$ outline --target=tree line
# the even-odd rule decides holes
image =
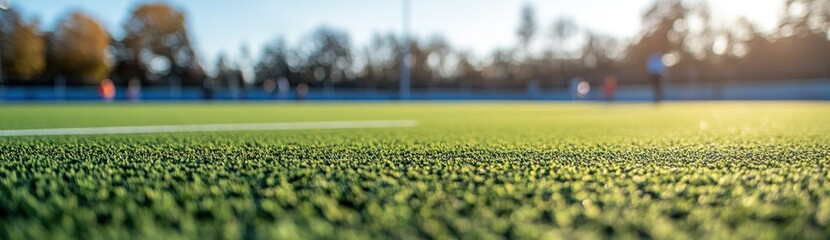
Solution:
[[[95,85],[108,78],[118,85],[126,85],[132,82],[150,86],[180,85],[226,88],[262,86],[266,82],[285,79],[293,86],[303,83],[311,86],[390,89],[397,89],[402,60],[401,47],[409,47],[412,88],[520,89],[529,87],[558,88],[567,86],[569,79],[578,76],[593,82],[613,74],[624,84],[646,83],[645,59],[654,52],[661,53],[668,68],[668,80],[674,82],[710,82],[830,78],[830,0],[787,0],[782,8],[778,26],[771,32],[760,32],[756,24],[745,18],[725,24],[715,24],[706,1],[659,0],[652,3],[642,16],[642,28],[635,39],[620,39],[586,29],[569,18],[556,19],[546,26],[538,24],[533,6],[527,5],[520,9],[520,23],[515,33],[518,45],[495,50],[483,57],[476,57],[469,51],[457,48],[440,36],[412,40],[406,45],[396,33],[377,33],[363,46],[354,46],[347,32],[324,26],[318,28],[304,41],[292,47],[283,39],[277,39],[263,47],[258,59],[243,58],[239,61],[231,61],[224,55],[218,55],[216,63],[203,63],[192,47],[184,12],[164,3],[150,3],[136,6],[122,26],[124,36],[117,40],[95,19],[77,10],[62,17],[52,32],[42,32],[38,22],[25,19],[13,9],[3,12],[0,24],[0,58],[6,85],[51,85],[58,81],[70,85]],[[206,72],[203,64],[211,64],[214,71]],[[243,56],[250,56],[247,48],[243,48]]]

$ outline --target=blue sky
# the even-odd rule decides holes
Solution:
[[[286,39],[290,45],[296,45],[318,26],[324,25],[348,32],[354,46],[363,46],[375,32],[385,33],[390,32],[400,33],[401,17],[401,0],[238,0],[163,0],[185,11],[193,40],[198,52],[203,59],[211,63],[218,53],[223,52],[232,57],[238,55],[242,44],[248,45],[255,58],[263,45],[280,37]],[[412,32],[417,38],[426,39],[440,33],[456,48],[469,50],[480,57],[499,47],[515,45],[520,8],[525,4],[534,5],[536,12],[536,20],[544,34],[555,19],[564,16],[572,18],[583,28],[621,38],[633,38],[640,26],[640,16],[653,0],[534,0],[520,1],[498,0],[412,0]],[[101,22],[117,37],[121,36],[121,25],[135,6],[146,1],[124,0],[12,0],[12,5],[26,16],[38,19],[46,30],[51,30],[57,21],[72,10],[80,10],[92,16]],[[715,21],[728,22],[739,16],[746,16],[760,25],[762,29],[771,29],[776,23],[783,0],[710,0]]]

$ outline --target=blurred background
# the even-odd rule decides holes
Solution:
[[[769,99],[804,100],[830,100],[830,0],[742,0],[716,1],[694,0],[476,1],[400,0],[310,1],[182,1],[2,0],[0,15],[0,57],[1,64],[0,95],[1,101],[191,101],[234,100],[283,101],[312,100],[568,100],[595,101],[652,101],[660,91],[666,100]],[[659,60],[658,70],[648,66]]]

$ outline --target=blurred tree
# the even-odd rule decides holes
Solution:
[[[807,35],[811,32],[826,35],[830,29],[830,0],[786,0],[779,26],[779,32],[784,38],[794,34],[803,37]]]
[[[452,48],[443,36],[435,35],[425,44],[417,40],[412,40],[410,46],[412,82],[412,86],[416,88],[427,88],[444,87],[452,85],[456,75],[455,66],[457,57]]]
[[[58,27],[52,35],[49,42],[50,46],[50,51],[48,55],[50,64],[55,73],[66,77],[71,80],[76,79],[83,83],[90,84],[98,84],[101,80],[106,78],[109,72],[109,67],[107,61],[107,48],[109,44],[110,38],[102,25],[92,18],[80,12],[73,12],[59,22]]]
[[[281,77],[285,77],[290,80],[294,80],[294,74],[288,62],[289,49],[287,47],[283,39],[279,39],[264,46],[260,58],[255,67],[256,77],[256,82],[261,83],[268,79],[275,80]]]
[[[425,47],[422,47],[420,41],[417,39],[410,39],[410,45],[409,49],[411,80],[411,86],[414,88],[421,88],[428,87],[428,83],[431,76],[429,68],[427,64],[426,59],[428,58],[429,52]]]
[[[122,41],[126,51],[124,55],[125,59],[119,61],[123,63],[135,65],[134,69],[138,69],[142,79],[148,82],[154,82],[158,80],[166,80],[171,77],[182,80],[185,85],[200,85],[203,74],[191,45],[186,27],[184,14],[165,3],[150,3],[141,5],[132,11],[131,15],[124,25],[125,36]]]
[[[0,23],[0,50],[2,60],[2,74],[14,80],[27,80],[32,78],[40,73],[44,70],[46,62],[45,57],[46,48],[44,38],[39,34],[37,22],[24,22],[19,13],[13,9],[0,11],[1,18]]]
[[[631,69],[629,71],[634,73],[634,81],[645,81],[647,77],[645,65],[647,57],[654,53],[665,54],[669,53],[678,55],[678,61],[691,59],[687,50],[699,52],[698,58],[705,57],[710,41],[702,35],[695,39],[689,39],[690,28],[687,18],[689,11],[681,0],[658,0],[648,8],[642,18],[642,29],[638,41],[627,48],[624,68]],[[708,18],[706,14],[694,21],[696,32],[708,32]]]
[[[554,81],[552,84],[557,85],[555,84],[563,85],[567,84],[568,80],[566,76],[568,72],[565,68],[566,59],[570,57],[568,53],[571,52],[566,48],[566,44],[578,33],[579,27],[571,18],[563,17],[556,20],[551,26],[549,36],[550,34],[551,42],[550,53],[546,55],[544,61],[545,65],[540,66],[541,72],[546,72],[551,75]]]
[[[712,22],[711,11],[707,1],[701,1],[692,2],[689,7],[683,7],[682,10],[686,13],[679,19],[675,20],[675,24],[668,34],[669,40],[679,43],[683,49],[669,49],[674,50],[673,54],[680,56],[680,60],[687,60],[687,63],[694,61],[710,62],[723,60],[723,47],[729,43],[725,42],[723,33],[725,30],[716,28]]]
[[[551,40],[551,44],[552,52],[558,56],[556,57],[564,58],[566,57],[564,53],[566,52],[565,48],[565,44],[577,33],[579,28],[573,20],[569,18],[564,17],[558,19],[552,24],[550,32]]]
[[[514,51],[512,55],[514,67],[511,69],[516,73],[512,75],[511,80],[523,84],[530,81],[536,74],[535,62],[531,49],[532,45],[537,29],[534,9],[531,4],[527,3],[521,8],[520,23],[517,32],[519,39],[518,51]]]
[[[513,75],[512,72],[513,64],[512,59],[513,51],[504,49],[498,49],[493,51],[490,57],[491,60],[488,66],[484,69],[483,76],[484,80],[483,85],[486,88],[496,88],[508,86],[507,81],[511,79]]]
[[[452,63],[448,60],[452,57],[452,51],[451,47],[444,37],[437,35],[432,37],[426,45],[417,47],[417,55],[412,55],[417,58],[416,64],[413,68],[413,80],[417,81],[419,79],[425,86],[434,87],[449,79],[452,74]]]
[[[315,80],[326,83],[334,83],[344,79],[347,76],[346,71],[350,68],[353,58],[350,47],[350,41],[348,35],[344,32],[325,27],[321,27],[312,34],[311,44],[311,48],[307,57],[307,68]]]
[[[754,23],[745,17],[741,17],[732,25],[733,27],[728,30],[729,41],[730,45],[727,53],[731,56],[737,58],[742,58],[748,55],[752,46],[757,45],[757,41],[762,39],[764,37],[758,31]]]
[[[520,10],[516,47],[497,49],[482,59],[476,59],[467,52],[457,51],[443,38],[435,37],[426,42],[413,41],[409,43],[413,87],[455,87],[522,88],[534,86],[564,87],[572,76],[578,75],[588,79],[607,74],[615,74],[625,83],[643,81],[645,77],[645,58],[655,52],[663,53],[663,60],[670,66],[668,79],[680,82],[691,79],[706,81],[811,78],[825,78],[830,75],[830,33],[830,0],[785,0],[778,28],[771,33],[761,32],[746,18],[722,26],[714,24],[707,0],[655,0],[642,15],[642,29],[631,44],[622,45],[620,40],[605,35],[587,32],[574,41],[581,31],[573,20],[566,18],[556,19],[549,28],[549,48],[540,54],[533,53],[537,28],[533,6],[526,3]],[[110,77],[119,85],[138,78],[148,85],[183,84],[197,87],[206,79],[189,41],[184,14],[164,3],[151,3],[137,6],[123,25],[125,36],[122,40],[113,40],[97,22],[81,13],[68,14],[57,26],[54,32],[40,36],[36,23],[24,22],[15,10],[1,13],[0,34],[2,69],[13,80],[44,79],[60,74],[71,80],[85,79],[91,84],[105,76],[109,65],[114,67]],[[286,77],[292,85],[303,83],[330,86],[359,86],[373,88],[396,88],[401,64],[399,39],[394,33],[377,34],[359,51],[352,51],[347,33],[321,26],[296,48],[287,46],[280,40],[264,46],[260,57],[254,65],[246,48],[230,63],[223,54],[217,61],[216,86],[239,88],[242,80],[249,81],[254,75],[256,83]],[[27,81],[33,85],[50,81]]]
[[[248,45],[243,43],[240,47],[240,54],[237,63],[239,69],[241,74],[241,84],[248,86],[252,84],[255,80],[255,66],[252,59]]]
[[[644,49],[640,52],[641,58],[645,59],[645,57],[653,52],[658,52],[665,53],[674,50],[682,49],[684,43],[687,26],[685,19],[688,11],[680,0],[659,0],[649,7],[642,18],[642,30],[640,42]]]
[[[537,27],[533,5],[527,4],[523,6],[521,11],[520,24],[518,28],[517,33],[520,43],[520,47],[525,55],[526,58],[529,58],[529,49],[536,32]]]
[[[397,81],[400,76],[399,72],[400,70],[400,46],[394,33],[390,33],[385,35],[377,35],[373,38],[371,46],[373,53],[371,64],[376,75],[383,79],[391,81]]]
[[[458,80],[460,88],[468,89],[473,87],[475,83],[479,83],[481,80],[481,74],[474,66],[471,61],[471,57],[469,53],[465,51],[458,53],[458,61],[455,65],[455,76]]]
[[[611,67],[613,63],[615,55],[615,48],[617,47],[617,43],[615,39],[609,36],[589,32],[588,34],[587,40],[581,50],[581,65],[588,70],[596,70],[603,71]]]
[[[235,90],[239,87],[240,79],[240,71],[229,61],[227,56],[223,53],[220,53],[217,58],[215,65],[215,69],[216,73],[214,77],[214,81],[215,87],[231,89]]]
[[[779,20],[779,27],[766,39],[757,39],[749,42],[749,53],[742,61],[743,70],[741,77],[755,80],[766,79],[764,80],[807,78],[827,78],[830,74],[830,44],[830,34],[827,29],[830,25],[830,0],[788,0],[784,2],[782,14]]]
[[[110,74],[110,79],[117,85],[127,85],[129,82],[134,80],[140,83],[144,76],[143,71],[138,63],[136,65],[135,57],[131,50],[126,47],[123,42],[115,39],[110,36],[108,48],[112,58],[112,63]]]

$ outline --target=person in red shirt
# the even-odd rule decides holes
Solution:
[[[617,86],[617,77],[613,75],[609,75],[604,78],[603,83],[603,92],[604,96],[607,101],[613,101],[614,99],[615,94]]]
[[[101,98],[105,101],[110,101],[114,99],[116,90],[115,86],[112,81],[108,79],[103,79],[105,80],[102,80],[99,86],[99,94]]]

